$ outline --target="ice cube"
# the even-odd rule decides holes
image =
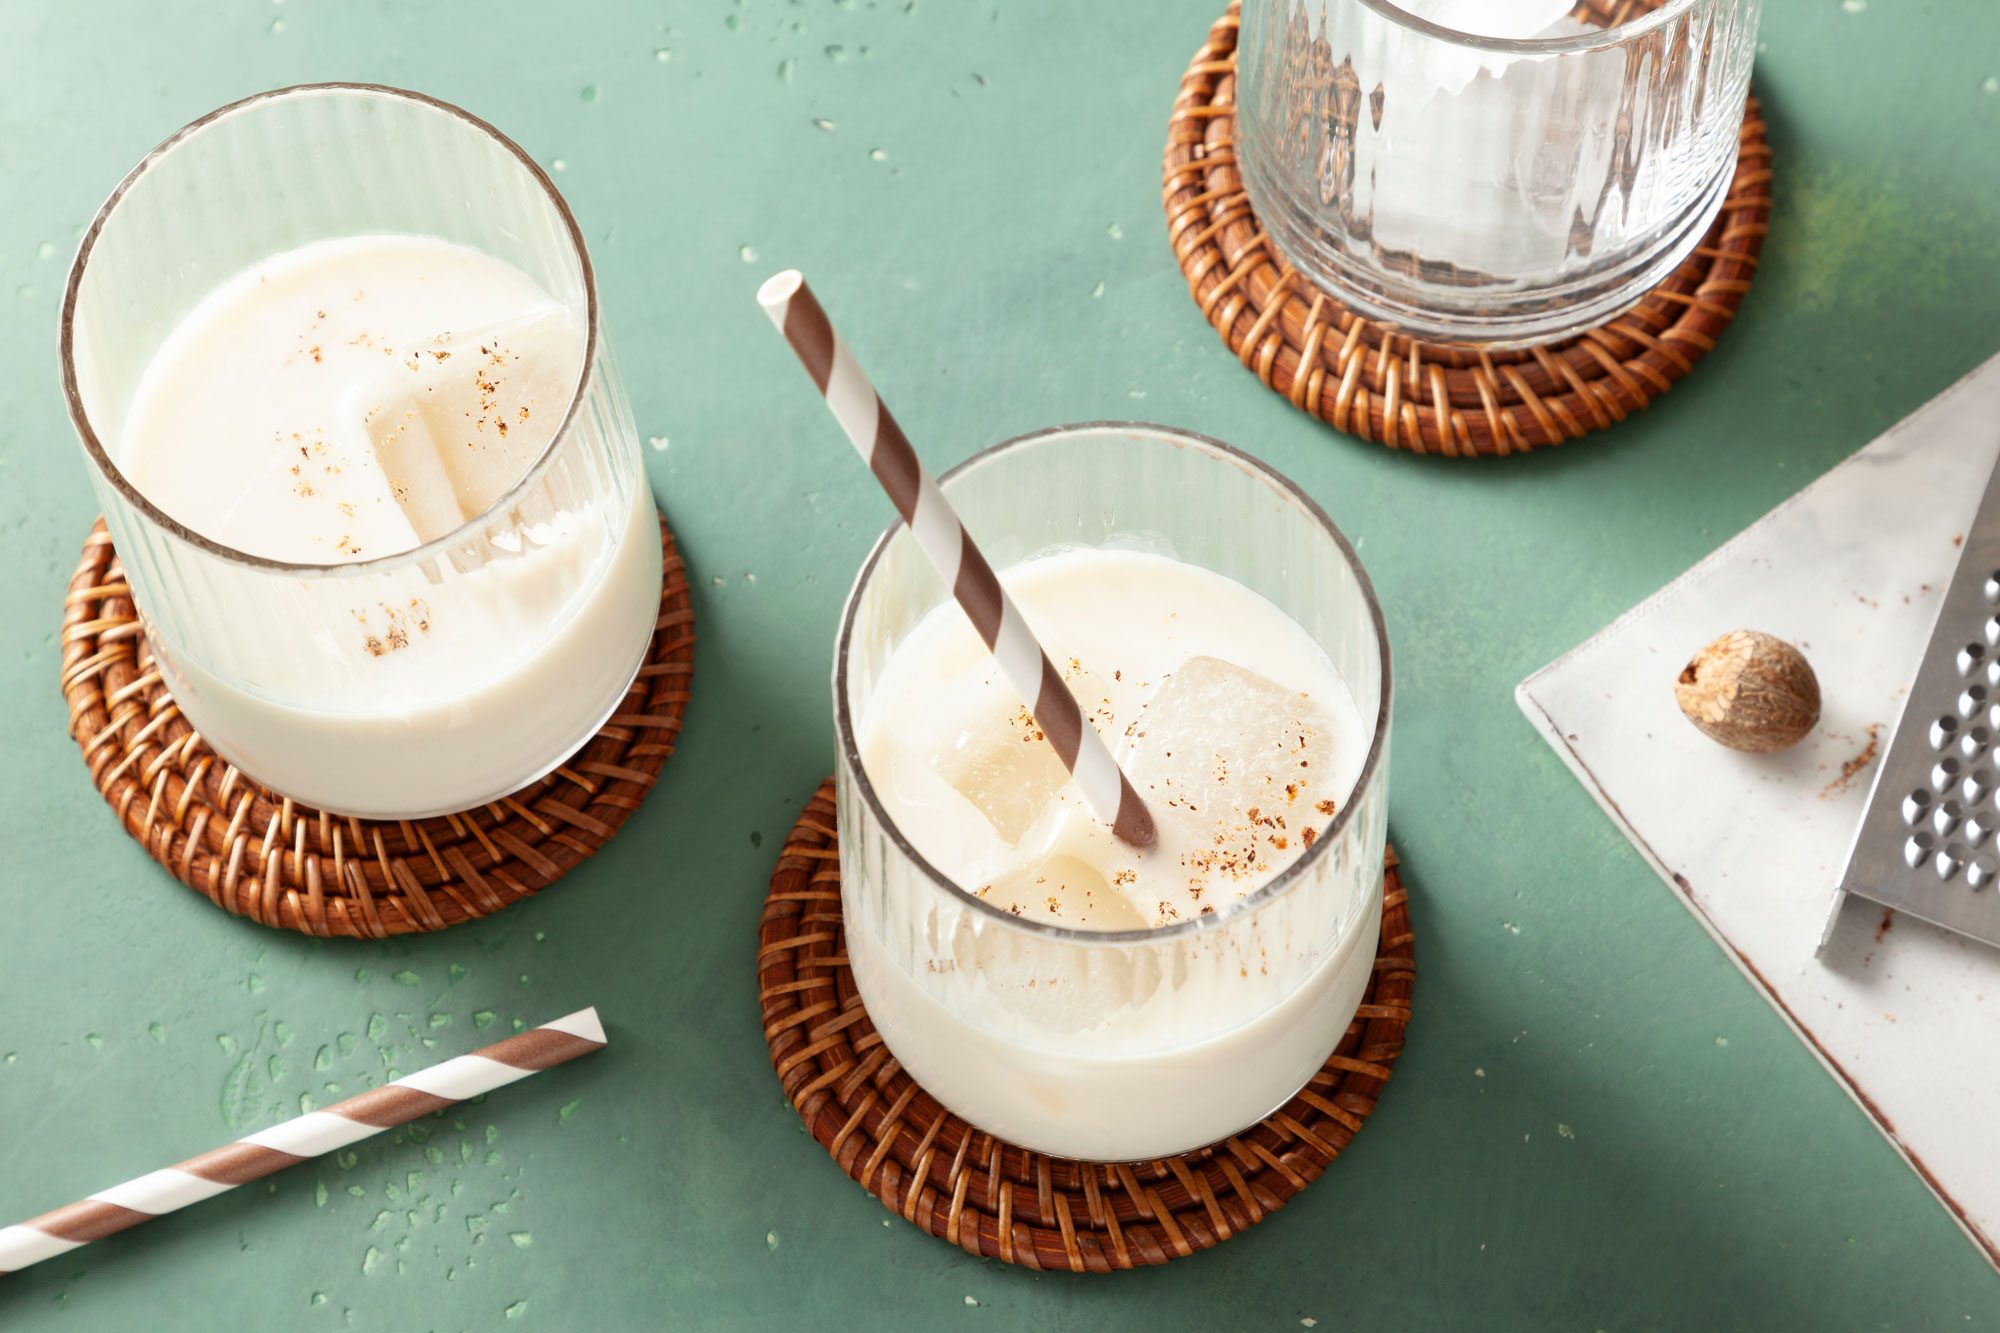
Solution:
[[[362,412],[378,459],[392,492],[422,542],[434,540],[482,513],[517,483],[549,443],[567,407],[579,372],[584,340],[567,310],[551,308],[473,332],[438,336],[411,352],[381,382]]]
[[[1355,12],[1360,34],[1358,45],[1373,49],[1379,59],[1356,62],[1377,69],[1391,96],[1409,105],[1420,105],[1439,93],[1454,95],[1462,91],[1483,71],[1499,76],[1519,57],[1439,40],[1359,5]],[[1404,0],[1403,8],[1420,19],[1486,38],[1525,39],[1564,34],[1572,0]]]
[[[1307,696],[1224,660],[1199,655],[1184,662],[1151,697],[1132,728],[1126,768],[1157,820],[1179,826],[1200,862],[1189,869],[1241,879],[1256,875],[1278,853],[1292,852],[1307,844],[1334,809],[1333,724],[1328,712]]]
[[[1001,876],[977,890],[978,896],[992,905],[1029,918],[1080,929],[1103,930],[1146,929],[1152,924],[1124,894],[1109,883],[1098,869],[1072,855],[1056,854],[1029,866]]]
[[[1069,780],[1069,775],[1028,708],[1017,703],[978,721],[958,734],[950,748],[932,760],[937,772],[986,817],[1002,840],[1011,845],[1020,843]],[[1099,679],[1087,670],[1073,667],[1065,677],[1087,717],[1107,722],[1110,709]]]

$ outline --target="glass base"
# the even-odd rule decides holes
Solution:
[[[448,803],[434,808],[363,808],[338,799],[326,802],[310,800],[311,783],[303,784],[304,796],[286,786],[275,786],[264,781],[254,765],[246,765],[209,732],[200,730],[198,718],[189,714],[183,701],[193,692],[190,683],[177,673],[163,656],[155,655],[154,663],[170,695],[200,734],[202,742],[220,758],[276,795],[333,816],[380,822],[417,821],[448,816],[479,808],[528,789],[574,758],[618,711],[650,655],[652,638],[650,628],[628,673],[591,724],[580,732],[573,744],[563,747],[557,756],[520,778],[506,781],[496,788],[456,792]]]
[[[1281,188],[1263,177],[1254,158],[1243,159],[1244,190],[1273,246],[1299,275],[1354,312],[1395,331],[1426,342],[1469,345],[1496,351],[1549,344],[1604,325],[1635,305],[1670,276],[1698,244],[1722,208],[1734,176],[1735,160],[1727,162],[1694,210],[1646,256],[1611,271],[1594,271],[1558,284],[1500,291],[1462,281],[1451,283],[1392,273],[1377,264],[1361,264],[1343,240],[1308,223],[1312,210],[1287,204]]]

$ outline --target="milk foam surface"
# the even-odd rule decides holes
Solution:
[[[363,236],[314,242],[268,259],[212,290],[156,353],[138,388],[120,440],[119,465],[138,489],[172,517],[214,540],[256,556],[305,563],[337,563],[397,553],[442,533],[419,534],[406,507],[453,503],[452,474],[485,467],[489,503],[521,476],[558,426],[581,367],[585,340],[580,323],[521,270],[480,252],[428,236]],[[385,468],[370,427],[385,419],[395,425],[420,405],[452,400],[464,428],[449,439],[451,470],[412,476]],[[513,386],[532,376],[535,386],[523,394]],[[532,342],[524,364],[517,343]],[[482,377],[499,392],[481,392]]]
[[[1284,870],[1315,840],[1353,788],[1369,739],[1347,687],[1321,647],[1270,602],[1223,575],[1149,552],[1096,550],[1057,554],[1019,564],[1001,575],[1004,583],[1153,813],[1161,840],[1144,853],[1121,844],[1097,821],[956,604],[941,605],[910,633],[887,664],[861,725],[863,757],[891,818],[926,858],[958,884],[1017,915],[1084,929],[1118,930],[1164,925],[1218,911]]]

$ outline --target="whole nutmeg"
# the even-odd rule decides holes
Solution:
[[[1820,716],[1821,692],[1814,672],[1797,647],[1764,633],[1740,630],[1725,634],[1700,650],[1678,675],[1675,689],[1681,711],[1708,737],[1730,748],[1750,752],[1772,752],[1794,745],[1810,731]]]

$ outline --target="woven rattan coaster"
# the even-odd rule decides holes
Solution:
[[[215,755],[185,721],[160,680],[109,537],[101,522],[92,530],[69,586],[62,628],[62,683],[72,731],[97,786],[128,832],[175,877],[229,912],[269,925],[321,936],[369,938],[436,930],[493,913],[548,886],[603,846],[644,798],[676,743],[689,690],[695,636],[684,566],[663,520],[664,574],[660,610],[646,660],[619,708],[591,740],[553,774],[510,796],[471,811],[418,821],[383,822],[328,815],[272,793]]]
[[[1273,390],[1339,430],[1395,448],[1456,456],[1505,455],[1578,438],[1641,409],[1689,372],[1730,322],[1754,275],[1770,215],[1771,152],[1757,99],[1748,102],[1735,174],[1721,211],[1695,252],[1634,308],[1587,332],[1553,344],[1513,352],[1488,352],[1433,344],[1389,331],[1346,308],[1295,272],[1271,244],[1243,189],[1233,144],[1238,6],[1233,2],[1189,65],[1171,116],[1162,193],[1170,238],[1194,299],[1227,346]],[[1605,0],[1582,0],[1580,8],[1603,22],[1615,17]],[[1636,0],[1611,0],[1620,13]]]
[[[1373,975],[1354,1021],[1310,1084],[1270,1118],[1222,1143],[1174,1158],[1119,1165],[1086,1164],[1025,1150],[972,1127],[918,1087],[884,1046],[861,1003],[848,968],[842,924],[833,786],[829,779],[802,813],[780,856],[761,917],[757,973],[764,1029],[781,1085],[811,1132],[847,1174],[907,1221],[974,1254],[1034,1268],[1101,1272],[1164,1263],[1213,1246],[1278,1210],[1328,1168],[1369,1116],[1404,1044],[1415,967],[1407,903],[1393,851],[1388,858],[1381,941]]]

